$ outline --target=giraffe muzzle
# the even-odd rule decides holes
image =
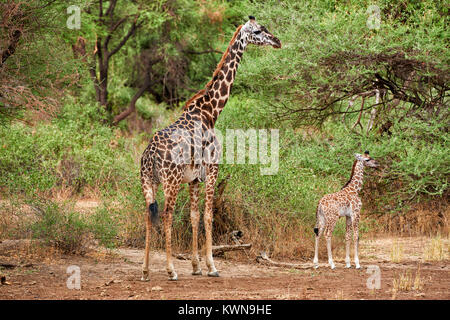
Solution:
[[[278,49],[282,47],[281,41],[278,38],[274,37],[273,36],[272,41],[275,43],[271,46],[273,46],[273,48],[277,48]]]

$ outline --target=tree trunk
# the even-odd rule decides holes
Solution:
[[[133,97],[128,108],[114,118],[113,123],[115,125],[119,122],[127,117],[135,111],[135,108],[137,100],[141,97],[150,85],[151,83],[149,73],[146,73],[145,79],[143,84],[138,91]]]

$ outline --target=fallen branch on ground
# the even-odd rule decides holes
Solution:
[[[19,265],[12,263],[8,262],[0,261],[0,267],[7,268],[5,269],[10,269],[18,267]]]
[[[251,248],[252,244],[238,244],[234,245],[226,245],[212,246],[212,250],[213,256],[223,256],[225,252],[249,249]],[[173,258],[174,257],[180,260],[191,260],[191,254],[183,253],[179,253],[177,254],[173,254]]]
[[[11,269],[19,267],[30,267],[34,265],[31,263],[17,264],[10,262],[0,261],[0,267],[8,269]]]
[[[182,260],[191,260],[191,254],[183,253],[175,253],[171,255],[177,259]],[[200,260],[201,260],[200,256],[199,259]]]
[[[213,257],[214,256],[223,256],[224,253],[230,251],[242,250],[249,249],[251,248],[252,244],[237,244],[233,245],[228,245],[212,246]]]
[[[289,268],[300,269],[308,269],[313,267],[313,263],[299,264],[290,263],[282,262],[277,262],[270,259],[264,251],[260,253],[260,254],[256,259],[257,262],[262,264],[272,266]]]

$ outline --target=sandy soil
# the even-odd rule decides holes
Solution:
[[[253,259],[215,258],[216,266],[222,277],[192,276],[190,261],[175,259],[174,263],[179,277],[178,282],[168,281],[165,269],[165,252],[151,252],[151,261],[150,282],[140,282],[143,250],[123,248],[108,254],[101,250],[94,251],[83,257],[46,252],[30,252],[29,246],[20,241],[4,240],[0,245],[0,264],[11,266],[1,268],[0,273],[6,275],[7,284],[0,285],[0,299],[446,299],[450,299],[450,265],[448,259],[437,261],[424,261],[424,250],[431,244],[431,239],[423,238],[382,238],[362,241],[361,246],[361,261],[362,269],[345,269],[343,260],[336,259],[336,270],[330,270],[325,263],[318,269],[291,269],[267,266],[258,263]],[[67,268],[72,265],[80,267],[81,290],[68,289],[67,280],[72,275],[67,273]],[[372,274],[368,273],[368,266],[374,265],[380,268],[380,289],[368,289],[367,283]],[[445,253],[448,257],[448,239],[441,239]],[[394,248],[400,248],[400,253],[393,254]],[[326,261],[326,257],[320,257],[322,263]],[[311,262],[305,262],[306,267]]]

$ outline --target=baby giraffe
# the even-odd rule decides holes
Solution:
[[[353,164],[352,171],[350,179],[339,192],[325,195],[319,202],[316,213],[316,225],[314,229],[315,235],[315,253],[313,262],[316,268],[318,268],[318,253],[319,239],[324,231],[327,242],[328,262],[332,270],[336,267],[332,258],[331,243],[332,233],[339,217],[346,216],[346,233],[345,237],[346,243],[346,268],[350,268],[350,249],[351,231],[353,231],[355,265],[358,270],[360,267],[358,253],[359,230],[358,228],[362,203],[358,193],[362,189],[363,181],[363,172],[364,166],[373,167],[378,167],[378,163],[369,156],[369,151],[365,151],[364,155],[359,154],[355,154],[356,159]]]

